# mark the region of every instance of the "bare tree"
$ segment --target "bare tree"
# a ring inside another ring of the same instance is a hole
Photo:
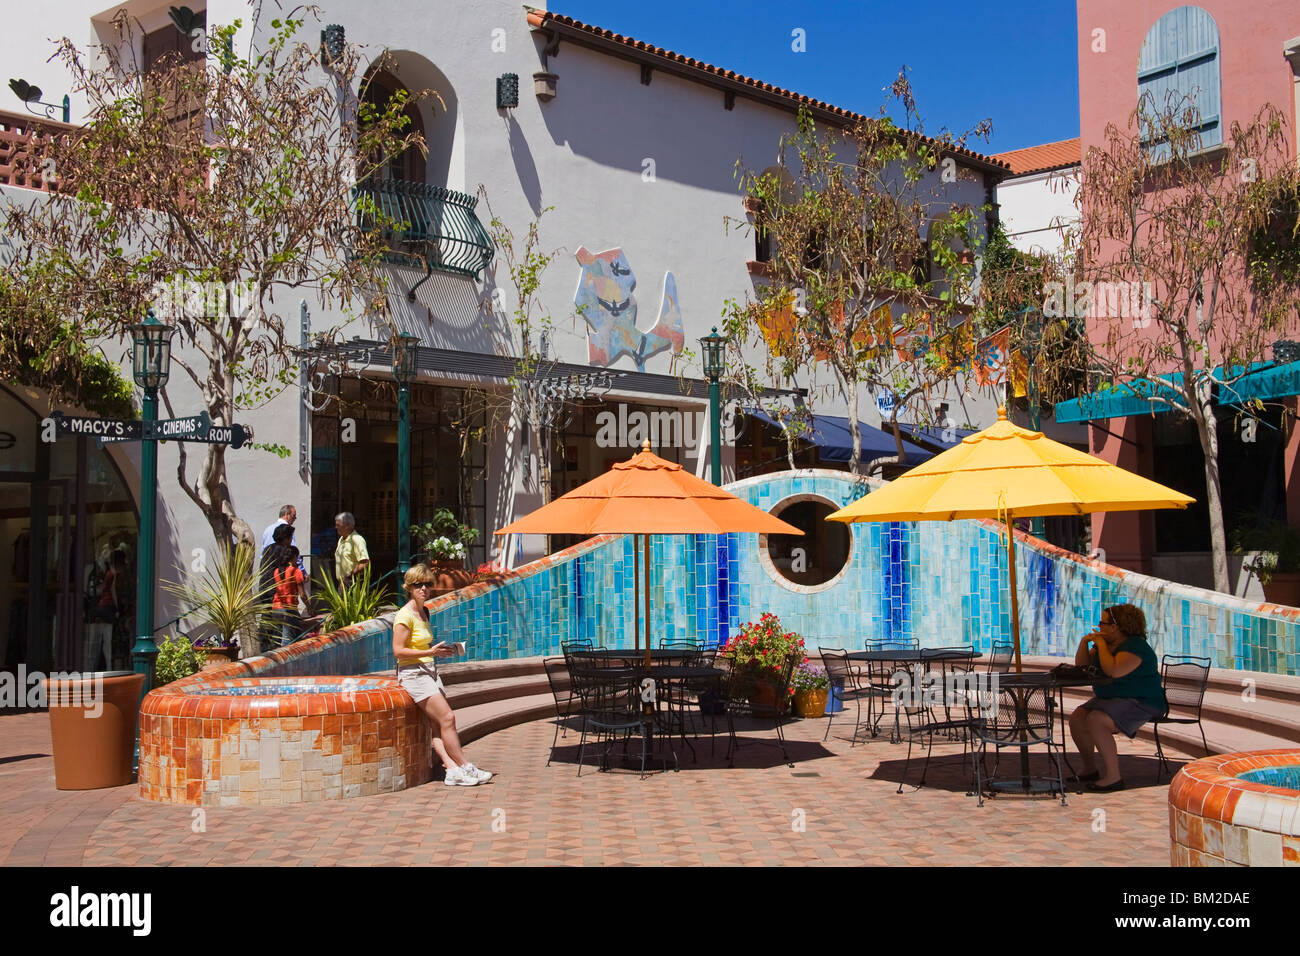
[[[1234,122],[1221,148],[1202,150],[1199,115],[1187,99],[1157,104],[1145,97],[1124,129],[1108,124],[1103,145],[1087,151],[1077,202],[1082,216],[1082,268],[1088,285],[1065,296],[1059,287],[1049,290],[1045,310],[1087,315],[1092,346],[1091,361],[1103,390],[1141,396],[1192,420],[1203,452],[1215,589],[1229,591],[1215,396],[1229,405],[1238,385],[1282,330],[1295,327],[1300,280],[1296,268],[1296,173],[1280,112],[1268,104],[1245,125]]]
[[[233,49],[239,22],[192,35],[197,62],[170,56],[146,71],[124,54],[138,25],[123,13],[116,20],[120,46],[109,45],[90,58],[65,37],[56,53],[89,103],[90,122],[71,135],[51,139],[30,154],[30,162],[56,174],[62,189],[40,202],[9,201],[3,215],[19,249],[10,277],[13,286],[51,306],[14,321],[39,321],[49,313],[75,318],[71,330],[42,359],[50,366],[98,341],[121,342],[151,304],[178,329],[172,363],[201,393],[204,408],[215,424],[230,424],[237,410],[262,403],[292,383],[299,355],[284,333],[297,325],[297,296],[309,292],[349,314],[385,322],[384,226],[392,223],[352,188],[407,148],[424,148],[417,134],[407,131],[404,93],[377,107],[356,94],[366,68],[360,51],[348,46],[329,55],[295,11],[262,24],[257,4],[246,53]],[[219,544],[255,539],[230,495],[225,446],[208,444],[194,475],[182,442],[177,478],[188,497],[201,510]]]
[[[894,394],[894,422],[900,410],[914,405],[918,419],[930,415],[922,400],[964,360],[959,353],[968,337],[954,334],[970,311],[978,208],[950,201],[941,164],[956,162],[944,152],[964,144],[966,136],[931,139],[922,133],[904,72],[892,87],[906,114],[906,126],[897,126],[885,114],[852,130],[843,141],[817,131],[808,112],[800,111],[796,134],[782,141],[777,170],[758,174],[737,164],[753,215],[753,228],[767,233],[773,248],[770,281],[759,289],[758,300],[733,308],[726,318],[728,336],[738,341],[766,342],[781,378],[791,382],[799,372],[826,362],[848,410],[853,445],[849,470],[857,472],[861,455],[859,397],[862,386]],[[875,466],[903,460],[902,440],[896,436],[897,455],[874,462]]]

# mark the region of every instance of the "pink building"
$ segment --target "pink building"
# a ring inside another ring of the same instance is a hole
[[[1077,0],[1081,148],[1104,147],[1107,123],[1124,128],[1142,93],[1149,91],[1160,104],[1170,89],[1195,95],[1202,117],[1201,137],[1204,148],[1220,144],[1234,121],[1248,122],[1266,102],[1275,105],[1288,120],[1288,154],[1294,156],[1300,62],[1300,7],[1291,0],[1205,0],[1195,7],[1172,0]],[[1185,512],[1096,514],[1093,519],[1094,546],[1103,549],[1108,563],[1192,584],[1211,586],[1208,524],[1204,503],[1203,459],[1193,426],[1179,414],[1120,414],[1090,421],[1090,448],[1095,454],[1196,496],[1199,504]],[[1295,426],[1296,397],[1292,393],[1248,438],[1233,425],[1230,409],[1224,409],[1219,423],[1225,519],[1230,533],[1239,511],[1251,507],[1300,525],[1300,432]]]

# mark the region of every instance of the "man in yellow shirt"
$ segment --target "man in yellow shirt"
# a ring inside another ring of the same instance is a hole
[[[365,541],[355,530],[355,518],[350,512],[344,512],[337,515],[334,522],[339,537],[335,553],[335,575],[341,587],[346,587],[355,576],[369,566],[370,561]]]

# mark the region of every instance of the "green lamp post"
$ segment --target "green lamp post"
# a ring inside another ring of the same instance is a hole
[[[398,459],[397,463],[398,483],[398,551],[397,568],[399,575],[404,574],[411,564],[410,538],[411,534],[410,505],[410,446],[409,387],[417,373],[418,337],[403,334],[395,336],[392,341],[392,371],[398,386],[397,406],[398,412]]]
[[[720,486],[722,481],[721,470],[721,443],[719,379],[724,370],[724,351],[727,338],[718,334],[717,328],[713,327],[712,334],[700,339],[704,352],[704,372],[710,383],[711,469],[711,479],[714,484]]]
[[[145,676],[144,691],[151,690],[152,665],[158,649],[154,641],[154,601],[157,489],[157,442],[151,439],[153,425],[158,419],[158,390],[167,384],[169,375],[171,339],[175,329],[159,321],[150,307],[143,322],[132,327],[133,345],[132,359],[134,380],[143,390],[142,415],[144,439],[141,443],[140,531],[138,552],[136,601],[137,639],[132,650],[133,670]]]

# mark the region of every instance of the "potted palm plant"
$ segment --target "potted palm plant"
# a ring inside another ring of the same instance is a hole
[[[1254,514],[1246,517],[1244,523],[1234,530],[1232,537],[1233,552],[1240,555],[1254,554],[1243,563],[1243,569],[1255,574],[1264,590],[1266,600],[1271,603],[1289,606],[1300,606],[1300,530],[1281,520]]]
[[[208,667],[238,659],[242,647],[244,657],[257,654],[259,618],[270,613],[274,585],[264,584],[260,579],[258,564],[252,549],[241,544],[219,546],[213,561],[184,581],[165,585],[165,589],[177,595],[185,608],[184,616],[210,628],[212,633],[196,641],[194,646],[206,654]]]
[[[450,509],[442,508],[434,512],[429,521],[411,526],[411,532],[416,541],[416,549],[425,559],[434,571],[436,579],[433,591],[435,596],[467,586],[474,581],[474,574],[466,569],[465,562],[469,546],[478,538],[479,530],[460,523]]]
[[[357,623],[377,617],[388,603],[382,582],[371,583],[368,564],[345,586],[340,588],[330,575],[323,575],[317,578],[314,596],[326,608],[326,615],[321,625],[321,633],[327,633]]]

